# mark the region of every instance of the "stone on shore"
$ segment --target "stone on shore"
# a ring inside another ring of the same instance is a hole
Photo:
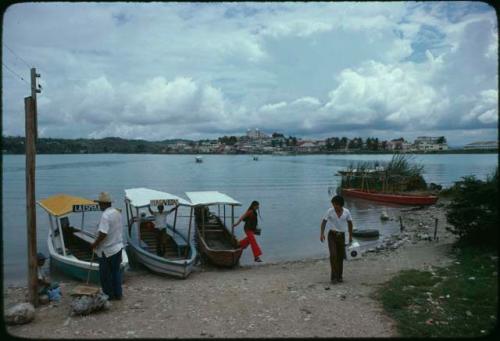
[[[5,316],[5,320],[6,324],[13,325],[25,324],[31,322],[35,317],[35,309],[31,303],[19,303],[7,310]]]

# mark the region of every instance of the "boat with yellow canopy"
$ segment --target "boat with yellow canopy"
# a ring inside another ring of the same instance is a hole
[[[47,241],[51,264],[53,266],[69,276],[86,281],[90,269],[90,282],[99,283],[99,265],[96,256],[92,257],[92,251],[90,246],[94,241],[100,214],[99,206],[95,201],[81,197],[64,194],[57,194],[38,201],[37,204],[47,212],[49,219],[49,225]],[[128,258],[124,247],[122,251],[122,255],[121,272],[125,271],[128,267]],[[79,223],[79,227],[75,226]]]

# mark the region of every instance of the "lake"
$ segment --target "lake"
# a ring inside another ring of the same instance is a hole
[[[340,180],[337,171],[359,161],[389,161],[392,155],[319,155],[285,156],[260,155],[257,162],[249,155],[203,155],[203,163],[195,163],[195,155],[99,154],[95,155],[80,154],[76,155],[38,155],[36,161],[36,200],[60,193],[65,193],[95,199],[102,190],[112,194],[115,207],[124,208],[124,188],[145,187],[171,193],[186,198],[184,193],[190,191],[219,191],[227,194],[243,204],[235,209],[236,218],[244,212],[252,200],[259,200],[261,217],[259,224],[263,231],[258,241],[263,251],[263,260],[270,262],[296,260],[328,256],[328,244],[319,242],[319,226],[325,211],[331,206],[328,188],[336,188]],[[27,247],[25,185],[25,155],[3,155],[2,183],[2,218],[4,282],[8,284],[27,283]],[[412,161],[424,165],[424,177],[428,183],[432,182],[448,187],[465,175],[473,175],[483,180],[493,172],[498,163],[498,154],[434,154],[430,155],[415,155]],[[380,222],[380,213],[385,209],[390,216],[397,217],[402,207],[346,198],[346,205],[351,211],[355,228],[378,228],[383,236],[399,232],[398,220]],[[37,206],[37,236],[38,250],[48,255],[46,240],[48,228],[48,217],[44,210]],[[240,264],[253,264],[253,258],[249,247],[243,254]],[[243,238],[243,223],[234,230],[239,238]],[[364,247],[372,246],[376,242],[361,242]]]

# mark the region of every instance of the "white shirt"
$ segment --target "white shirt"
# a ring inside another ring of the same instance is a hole
[[[112,207],[108,207],[103,213],[100,221],[98,227],[98,232],[106,233],[106,236],[99,244],[96,249],[96,253],[101,258],[104,251],[105,256],[109,257],[115,254],[120,251],[123,247],[123,234],[122,217],[120,212],[116,209]]]
[[[162,212],[153,212],[153,214],[155,218],[155,228],[159,229],[163,228],[167,226],[167,217],[168,213],[164,211]]]
[[[348,221],[353,221],[349,210],[343,207],[343,211],[340,217],[338,217],[333,206],[326,211],[323,220],[327,221],[326,225],[326,229],[331,229],[340,232],[348,233]]]

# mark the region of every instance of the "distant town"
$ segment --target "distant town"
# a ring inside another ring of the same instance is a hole
[[[277,155],[300,154],[356,153],[442,153],[465,152],[498,152],[498,141],[486,141],[470,143],[461,148],[449,148],[445,136],[419,136],[412,142],[408,141],[402,137],[390,140],[381,140],[375,137],[362,138],[332,137],[321,140],[304,139],[275,132],[267,134],[258,129],[248,129],[245,135],[239,136],[225,136],[214,139],[208,139],[195,141],[182,139],[176,139],[160,141],[132,140],[113,137],[98,139],[78,139],[38,138],[36,144],[37,154],[63,154],[126,153],[179,154],[272,154]],[[2,141],[2,154],[25,154],[24,144],[25,138],[21,137],[3,136]]]

